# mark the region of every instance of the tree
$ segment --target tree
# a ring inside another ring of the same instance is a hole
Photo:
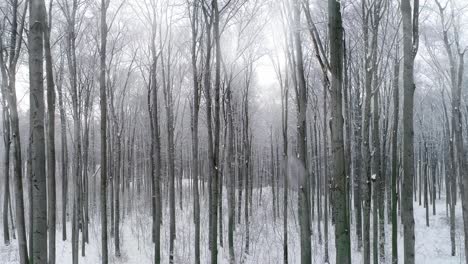
[[[67,221],[67,213],[68,191],[68,148],[66,124],[66,115],[65,110],[63,89],[64,61],[64,56],[61,56],[60,61],[59,71],[57,79],[57,84],[56,86],[58,95],[60,118],[61,144],[61,164],[62,186],[62,223],[66,223]],[[62,224],[62,240],[65,241],[67,238],[67,224]]]
[[[295,71],[297,83],[296,95],[297,109],[297,137],[298,151],[297,155],[301,165],[304,170],[304,174],[300,178],[298,184],[299,191],[298,196],[298,212],[301,241],[301,264],[311,263],[310,213],[308,204],[309,196],[309,183],[307,163],[307,152],[306,148],[307,144],[306,128],[307,95],[307,88],[305,80],[304,71],[303,60],[302,43],[300,35],[300,4],[299,0],[296,0],[293,4],[293,10],[294,30],[293,34],[294,38],[295,64]]]
[[[414,78],[414,60],[418,50],[419,36],[419,0],[413,0],[413,13],[411,9],[410,0],[402,0],[401,7],[403,34],[403,115],[403,169],[402,192],[402,216],[404,239],[404,263],[410,264],[415,263],[415,240],[413,207],[412,196],[413,190],[414,168],[413,164],[414,158],[414,129],[413,125],[414,107],[414,93],[415,89]]]
[[[47,219],[49,235],[49,243],[48,247],[49,251],[49,255],[48,260],[49,264],[55,264],[56,246],[56,178],[55,174],[56,170],[55,143],[55,87],[53,73],[53,67],[51,51],[50,37],[52,18],[52,1],[50,1],[49,10],[49,18],[46,11],[45,0],[40,0],[40,10],[42,18],[43,30],[44,48],[46,67],[47,95],[47,119],[48,123],[47,136],[47,188],[48,214]]]
[[[199,184],[198,151],[199,153],[198,140],[198,125],[199,119],[200,97],[200,78],[197,65],[198,52],[197,48],[199,39],[199,31],[200,1],[193,1],[192,5],[189,4],[188,9],[191,28],[191,61],[192,67],[193,89],[193,101],[191,105],[192,112],[191,121],[192,149],[192,173],[193,181],[194,217],[195,235],[194,239],[195,259],[195,264],[200,264],[200,217]]]
[[[397,180],[399,172],[398,163],[398,137],[399,103],[399,70],[400,62],[398,56],[399,45],[397,45],[395,49],[396,51],[394,63],[394,68],[393,75],[394,73],[393,86],[393,118],[392,141],[392,164],[391,193],[392,204],[391,211],[392,235],[392,264],[398,264],[398,218],[397,211],[398,189],[398,185]]]
[[[334,169],[335,192],[336,220],[335,234],[336,244],[336,263],[351,263],[350,236],[347,187],[347,178],[345,168],[343,129],[342,99],[343,79],[343,33],[341,13],[341,6],[339,2],[335,0],[328,0],[329,22],[330,46],[331,90],[330,94],[332,114],[331,126],[332,150]]]
[[[45,110],[44,101],[43,70],[43,34],[46,29],[44,15],[46,13],[41,11],[41,0],[31,0],[29,31],[30,33],[28,40],[29,48],[29,58],[30,108],[30,132],[32,139],[32,168],[31,166],[33,189],[32,198],[33,226],[33,237],[32,262],[38,264],[47,263],[47,207],[46,172],[44,125]]]
[[[100,28],[101,32],[100,63],[100,74],[99,78],[100,94],[100,127],[101,151],[100,155],[101,159],[101,165],[100,180],[101,184],[100,188],[100,198],[101,210],[100,214],[101,218],[101,244],[102,264],[108,264],[108,251],[107,220],[107,105],[106,82],[106,57],[107,33],[108,29],[106,21],[107,10],[110,0],[101,0],[101,6]]]
[[[7,92],[8,87],[7,80],[7,73],[3,63],[3,43],[1,35],[0,38],[0,57],[1,63],[0,67],[2,80],[1,90],[2,100],[2,120],[3,132],[4,154],[3,167],[4,165],[4,183],[3,218],[3,229],[4,241],[5,245],[10,245],[10,238],[8,220],[8,208],[10,196],[10,151],[11,141],[10,116],[8,107],[7,96]],[[3,31],[0,33],[3,34]]]

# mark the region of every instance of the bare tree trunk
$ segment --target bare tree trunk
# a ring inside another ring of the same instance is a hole
[[[214,131],[214,135],[208,137],[213,146],[210,157],[212,161],[212,174],[213,178],[212,187],[212,201],[211,208],[212,208],[210,216],[212,217],[211,236],[211,264],[217,264],[218,249],[217,246],[217,219],[218,213],[217,206],[217,202],[219,198],[218,188],[220,171],[219,166],[219,153],[220,131],[220,97],[221,81],[220,77],[221,55],[220,38],[221,34],[219,29],[220,23],[220,13],[217,0],[212,0],[213,24],[213,31],[216,56],[215,57],[215,66],[214,101]],[[207,118],[209,124],[211,122],[211,117]]]
[[[44,119],[45,115],[43,73],[43,38],[44,30],[47,30],[45,24],[44,12],[41,12],[41,0],[31,1],[30,15],[29,36],[29,72],[30,94],[30,132],[32,139],[32,165],[31,169],[33,186],[32,199],[33,217],[32,236],[34,246],[32,250],[32,262],[38,264],[47,264],[47,190],[46,173]]]
[[[398,161],[398,136],[399,102],[399,69],[398,46],[395,48],[396,52],[394,65],[394,69],[393,90],[393,106],[394,110],[393,115],[392,145],[392,171],[391,188],[392,204],[391,211],[392,233],[392,264],[398,264],[398,218],[397,211],[398,189],[398,181],[397,179],[399,174]]]
[[[228,218],[228,236],[229,258],[229,263],[232,264],[237,263],[235,262],[234,247],[234,239],[235,217],[234,213],[235,201],[235,161],[233,158],[234,152],[235,132],[233,118],[232,99],[232,95],[231,86],[229,82],[226,91],[226,111],[228,127],[229,134],[228,137],[228,151],[226,159],[228,168],[227,167],[228,175],[228,205],[229,209]]]
[[[271,181],[272,197],[273,201],[272,202],[273,220],[275,224],[276,222],[276,202],[275,204],[276,198],[275,188],[274,165],[274,158],[273,145],[272,130],[270,127],[270,154],[271,160],[270,167]]]
[[[360,252],[363,246],[362,235],[362,186],[362,177],[361,173],[362,165],[362,120],[362,113],[360,105],[360,76],[358,72],[355,76],[356,91],[353,97],[354,101],[354,105],[353,109],[355,122],[353,134],[354,134],[355,146],[355,155],[353,164],[354,182],[354,199],[355,221],[355,226],[357,241],[357,248]]]
[[[330,186],[328,166],[328,140],[327,109],[327,91],[329,87],[329,83],[324,81],[323,94],[323,158],[323,171],[324,205],[323,204],[324,212],[324,257],[324,262],[329,263],[329,243],[328,234],[329,212],[329,190]]]
[[[160,140],[159,129],[159,118],[158,114],[159,110],[158,105],[158,95],[156,74],[157,62],[159,54],[156,53],[156,45],[155,41],[156,35],[156,11],[154,10],[153,12],[151,36],[151,53],[152,59],[150,77],[150,91],[152,94],[152,109],[150,115],[152,118],[151,122],[153,130],[152,137],[153,135],[152,144],[152,157],[151,157],[153,169],[152,174],[152,182],[153,190],[152,194],[153,204],[153,217],[154,239],[154,253],[155,251],[154,259],[156,264],[160,264],[161,258],[160,248],[161,246],[160,234],[162,218],[161,188],[160,184],[161,172]]]
[[[41,0],[40,4],[41,6],[43,29],[44,45],[46,68],[47,92],[47,119],[48,123],[47,136],[47,188],[48,192],[47,196],[48,200],[48,215],[47,219],[49,236],[49,241],[48,249],[49,251],[48,264],[55,264],[56,246],[56,177],[55,173],[56,171],[55,148],[55,87],[53,73],[53,69],[51,53],[50,35],[52,18],[52,2],[50,2],[49,9],[49,17],[47,22],[47,12],[44,0]]]
[[[250,240],[250,233],[249,210],[250,184],[252,184],[250,181],[250,166],[251,168],[250,159],[250,146],[249,142],[248,117],[248,103],[246,94],[244,97],[244,101],[243,133],[242,132],[243,140],[242,138],[243,144],[243,166],[242,166],[244,178],[245,195],[244,204],[244,223],[246,232],[245,243],[245,248],[244,250],[247,255],[249,254]]]
[[[174,131],[174,123],[172,87],[170,61],[171,55],[171,50],[168,48],[168,60],[166,65],[164,60],[164,56],[161,56],[162,76],[162,82],[166,114],[167,145],[167,165],[169,189],[169,211],[170,209],[169,218],[170,223],[169,246],[169,263],[174,263],[174,256],[176,232],[175,206],[175,154]]]
[[[4,189],[3,212],[3,229],[4,241],[5,245],[9,245],[10,243],[9,227],[8,222],[8,207],[10,196],[10,148],[11,144],[10,133],[10,116],[9,112],[7,98],[6,100],[8,86],[7,83],[7,74],[3,62],[0,62],[2,81],[1,91],[2,99],[2,113],[3,131],[4,153],[4,158],[3,162],[4,168]],[[2,45],[2,41],[0,39],[0,50],[3,49]],[[0,54],[0,57],[3,57],[3,54]],[[3,58],[0,59],[3,61]]]
[[[282,113],[282,125],[283,147],[282,155],[283,155],[281,170],[281,174],[283,178],[283,235],[283,264],[288,264],[288,190],[289,186],[288,181],[288,132],[287,128],[288,122],[288,99],[289,101],[288,92],[289,91],[288,84],[288,75],[286,72],[285,83],[281,86],[282,99],[281,103]]]
[[[200,87],[198,70],[197,65],[197,49],[199,22],[199,6],[197,1],[194,1],[192,7],[188,6],[191,11],[191,18],[190,16],[192,38],[191,47],[191,57],[193,80],[193,92],[192,115],[191,124],[192,146],[192,169],[194,200],[194,213],[195,239],[194,243],[195,257],[195,264],[200,264],[200,218],[199,183],[199,175],[198,144],[198,130],[200,97]],[[230,176],[234,178],[234,175]]]
[[[403,170],[402,193],[402,216],[404,239],[404,264],[415,264],[415,242],[414,221],[412,195],[413,191],[414,167],[414,137],[413,118],[414,92],[415,88],[413,70],[414,72],[414,59],[417,52],[418,42],[418,32],[419,0],[414,0],[413,7],[413,14],[411,9],[410,0],[402,0],[401,4],[401,8],[403,31],[403,86],[404,90],[403,97]]]
[[[62,86],[63,80],[63,55],[60,61],[59,75],[57,85],[56,84],[57,89],[59,105],[60,118],[61,136],[61,163],[62,185],[62,239],[64,242],[67,238],[67,229],[66,225],[67,221],[67,213],[68,191],[68,148],[66,124],[66,115],[64,105]]]
[[[428,143],[424,142],[424,162],[423,160],[424,168],[424,204],[426,215],[426,226],[429,227],[429,211],[428,192],[428,157],[427,144]]]
[[[344,123],[342,111],[343,67],[343,50],[344,46],[343,39],[343,32],[340,3],[335,0],[328,0],[330,47],[331,87],[331,137],[332,141],[331,143],[334,171],[333,170],[335,200],[336,222],[335,230],[336,258],[336,263],[351,263],[350,234],[348,204],[348,194],[344,147],[343,128]]]
[[[101,160],[100,185],[100,201],[101,209],[100,207],[101,229],[101,264],[108,264],[108,245],[107,222],[107,105],[106,82],[106,56],[107,34],[108,30],[106,20],[106,16],[109,0],[101,0],[101,10],[100,25],[101,29],[100,58],[100,74],[99,78],[100,94],[100,130],[101,150],[100,156]]]
[[[114,205],[114,239],[115,255],[118,259],[121,255],[120,248],[120,214],[120,169],[122,165],[121,162],[121,137],[120,133],[121,133],[118,122],[116,116],[114,116],[114,128],[116,132],[114,134],[115,158],[114,163],[112,168],[114,171],[113,181]]]
[[[295,72],[297,77],[297,90],[296,98],[298,105],[297,113],[298,117],[297,122],[297,137],[298,151],[297,155],[303,170],[302,174],[299,178],[298,189],[298,214],[300,230],[301,260],[301,264],[310,263],[312,259],[311,252],[310,221],[309,202],[309,181],[307,165],[307,143],[306,128],[307,90],[304,73],[302,46],[300,35],[300,4],[299,0],[293,2],[293,13],[295,29],[293,34],[294,38],[294,43],[296,66]]]
[[[444,117],[444,139],[445,137],[444,146],[444,161],[446,184],[446,193],[447,205],[449,209],[450,225],[451,254],[454,257],[456,252],[455,237],[455,210],[454,191],[453,191],[455,184],[455,174],[453,173],[453,169],[454,153],[453,146],[450,141],[451,135],[450,130],[450,126],[445,99],[444,92],[442,92],[442,98]]]
[[[374,91],[372,97],[373,101],[372,106],[372,175],[372,179],[374,187],[374,190],[372,194],[373,204],[373,259],[375,264],[378,264],[379,260],[379,254],[380,254],[382,262],[384,262],[383,255],[384,257],[385,252],[379,252],[379,229],[385,223],[381,223],[379,218],[382,211],[381,208],[381,204],[384,202],[381,191],[381,187],[383,184],[383,177],[382,171],[380,154],[381,154],[380,144],[379,127],[379,92],[381,88]],[[373,78],[377,81],[377,75]]]

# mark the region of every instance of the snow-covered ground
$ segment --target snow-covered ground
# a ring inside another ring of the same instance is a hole
[[[237,225],[235,240],[236,263],[257,264],[282,263],[283,256],[282,239],[282,216],[273,221],[271,188],[263,188],[261,204],[259,198],[259,190],[254,190],[252,216],[250,224],[250,253],[245,255],[245,228],[243,216],[241,225]],[[425,209],[415,202],[416,246],[416,263],[437,263],[444,264],[464,262],[463,249],[464,242],[462,228],[461,206],[457,205],[456,216],[456,256],[450,256],[450,242],[449,223],[446,215],[445,200],[441,199],[436,202],[437,212],[436,216],[432,216],[432,205],[430,212],[430,227],[425,226]],[[109,247],[110,263],[148,264],[153,263],[153,245],[151,241],[151,229],[150,206],[145,206],[143,202],[134,200],[133,205],[134,210],[123,216],[121,223],[121,249],[122,255],[119,259],[114,257],[114,249],[113,238],[109,237]],[[177,235],[176,242],[175,263],[193,263],[194,251],[193,247],[194,233],[192,200],[188,188],[184,193],[182,211],[177,201],[176,214],[176,221]],[[80,257],[80,263],[92,264],[100,262],[100,237],[99,218],[95,217],[91,220],[89,233],[90,241],[86,248],[86,257]],[[291,208],[288,216],[289,258],[290,263],[299,263],[299,232],[296,209]],[[205,198],[201,203],[202,212],[201,217],[201,251],[202,263],[209,263],[208,236],[208,222],[207,203]],[[64,264],[71,263],[71,241],[61,241],[61,224],[57,228],[57,263]],[[0,263],[9,264],[19,263],[17,252],[17,241],[6,247],[1,238],[0,253]],[[162,263],[167,263],[169,247],[168,209],[165,203],[165,216],[163,220],[162,237]],[[312,243],[313,263],[323,263],[324,249],[324,244],[319,244],[317,233],[317,224],[314,220],[314,231]],[[223,210],[224,247],[219,247],[219,255],[220,263],[228,263],[227,228],[227,205]],[[330,224],[329,233],[329,254],[331,263],[335,263],[334,232],[333,228]],[[362,263],[362,254],[356,249],[354,229],[352,232],[352,253],[353,263]],[[390,263],[391,246],[390,241],[391,225],[386,225],[387,238],[386,257],[386,263]],[[403,239],[400,225],[399,234],[399,250],[400,260],[403,256]],[[297,198],[291,196],[289,204],[295,207]]]

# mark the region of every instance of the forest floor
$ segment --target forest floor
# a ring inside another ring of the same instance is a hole
[[[260,193],[259,189],[254,190],[252,215],[250,221],[250,245],[249,254],[245,254],[245,236],[244,213],[242,210],[242,219],[235,232],[235,243],[236,263],[255,264],[267,264],[282,263],[283,257],[283,222],[282,217],[278,217],[273,221],[272,197],[271,188],[267,187],[262,189],[262,198],[260,203]],[[416,263],[434,263],[439,264],[464,263],[461,204],[456,205],[456,256],[450,256],[450,234],[448,217],[446,216],[445,199],[436,201],[437,214],[432,216],[432,206],[430,206],[430,226],[426,228],[425,209],[417,203],[414,203],[416,232]],[[133,211],[128,211],[126,205],[121,223],[121,250],[122,254],[120,258],[115,258],[113,238],[109,236],[109,249],[110,263],[148,264],[153,263],[153,243],[151,243],[151,228],[150,205],[145,205],[142,201],[133,200],[132,205]],[[175,263],[193,263],[194,251],[194,234],[192,197],[187,187],[187,192],[183,192],[182,209],[177,202],[176,215],[176,228],[177,232],[175,256]],[[295,207],[297,203],[296,197],[290,197],[290,208],[288,216],[288,231],[289,263],[299,263],[299,256],[300,252],[297,213]],[[80,263],[93,264],[100,263],[100,221],[98,217],[92,217],[89,227],[89,242],[86,246],[86,256],[79,259]],[[208,241],[208,226],[207,199],[202,199],[201,204],[202,211],[201,218],[201,253],[202,263],[208,263],[209,256]],[[62,226],[58,223],[57,230],[57,263],[62,264],[71,263],[71,240],[62,241]],[[0,252],[0,263],[9,264],[19,263],[16,240],[8,246],[3,245],[3,234],[0,230],[1,237]],[[324,263],[324,243],[320,244],[318,240],[317,223],[315,217],[312,242],[313,263]],[[162,229],[162,263],[167,263],[169,247],[168,207],[166,203]],[[227,204],[223,208],[224,247],[219,247],[219,254],[220,264],[228,263],[227,230]],[[355,232],[352,227],[352,263],[362,263],[362,253],[357,251]],[[330,263],[335,263],[334,230],[330,223],[328,238],[330,242],[329,249]],[[386,263],[390,263],[391,254],[390,225],[386,225]],[[400,224],[399,235],[399,259],[403,259],[403,238]],[[72,238],[70,232],[67,237]],[[68,227],[68,233],[72,228]]]

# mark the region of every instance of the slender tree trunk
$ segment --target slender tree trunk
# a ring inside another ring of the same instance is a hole
[[[30,15],[29,36],[28,42],[29,44],[29,72],[30,94],[30,132],[32,139],[32,165],[31,169],[33,186],[32,199],[33,216],[32,237],[34,246],[32,250],[32,262],[36,264],[47,264],[47,194],[45,148],[44,119],[45,115],[44,96],[43,69],[43,38],[44,30],[46,30],[44,12],[41,12],[41,0],[31,1]]]
[[[399,174],[398,159],[398,141],[399,99],[399,70],[398,49],[397,45],[394,66],[393,93],[393,106],[394,110],[393,117],[392,144],[392,175],[391,184],[392,204],[391,211],[392,233],[392,264],[398,264],[398,221],[397,208],[398,192],[397,179]]]
[[[49,17],[49,21],[47,21],[47,12],[44,0],[41,0],[41,6],[43,29],[44,45],[46,68],[47,94],[47,119],[48,123],[47,136],[47,185],[48,193],[47,197],[48,201],[48,215],[47,219],[49,236],[49,241],[48,249],[49,251],[48,264],[55,264],[56,246],[56,177],[55,173],[56,171],[55,148],[55,87],[53,73],[50,38],[51,24],[51,14]],[[49,7],[49,12],[51,13],[52,4]]]
[[[401,8],[403,31],[403,87],[404,91],[403,96],[403,168],[402,195],[402,216],[404,239],[404,264],[415,264],[415,238],[413,204],[412,200],[414,171],[414,137],[413,118],[414,92],[415,88],[413,70],[414,72],[414,59],[417,51],[418,37],[418,26],[419,4],[419,0],[414,0],[413,7],[413,17],[412,14],[410,0],[402,0],[401,4]]]
[[[372,97],[373,101],[372,106],[372,149],[372,179],[374,187],[373,196],[373,255],[374,263],[378,264],[379,260],[379,255],[381,256],[381,260],[384,261],[383,257],[386,252],[379,252],[379,229],[385,223],[381,223],[380,218],[381,211],[383,213],[381,209],[381,205],[384,201],[381,191],[381,187],[383,184],[383,176],[381,166],[381,161],[380,156],[381,152],[380,147],[379,124],[379,90],[375,90]],[[377,81],[377,75],[373,78]]]
[[[169,263],[174,263],[174,256],[176,232],[175,206],[175,154],[174,131],[174,126],[172,90],[172,85],[169,60],[165,66],[164,57],[161,57],[163,89],[165,102],[166,118],[167,146],[167,165],[169,196],[169,208],[170,212],[169,215],[170,219],[169,250]],[[170,59],[170,49],[168,55]]]
[[[288,263],[288,190],[289,186],[288,181],[288,133],[287,129],[288,119],[288,86],[288,79],[286,73],[286,78],[285,83],[282,88],[282,125],[283,147],[282,154],[283,156],[281,170],[281,174],[283,178],[283,234],[283,263],[286,264]]]
[[[301,264],[310,263],[312,259],[311,248],[311,240],[309,202],[309,184],[307,164],[307,152],[306,148],[307,144],[306,128],[307,90],[304,72],[302,47],[302,43],[300,35],[300,4],[299,0],[293,2],[293,13],[295,28],[293,35],[294,37],[294,43],[296,66],[295,71],[297,80],[296,99],[298,104],[297,115],[298,115],[297,122],[297,137],[298,151],[297,155],[303,171],[298,183],[298,213],[300,232]]]
[[[114,227],[114,238],[115,254],[118,259],[121,255],[120,248],[120,207],[120,167],[122,166],[121,161],[121,133],[120,128],[115,129],[118,130],[117,134],[114,134],[115,140],[115,148],[116,146],[115,154],[116,154],[114,166],[115,171],[113,181],[114,179],[114,189],[113,187],[114,195],[114,222],[115,220]],[[115,126],[119,126],[116,123]]]
[[[152,182],[153,188],[152,197],[154,206],[153,207],[153,212],[154,216],[153,220],[154,232],[154,249],[155,253],[154,258],[156,264],[161,263],[161,255],[160,251],[161,243],[160,236],[161,238],[162,207],[161,196],[161,161],[160,148],[161,144],[160,140],[159,121],[158,94],[156,72],[158,55],[156,49],[155,43],[156,33],[156,25],[153,23],[151,34],[151,51],[152,61],[150,77],[151,76],[150,84],[152,96],[152,125],[154,130],[152,144],[152,157],[153,169]],[[155,24],[156,18],[156,14],[154,11],[153,16],[153,21]]]
[[[323,98],[323,158],[323,182],[324,194],[323,192],[324,199],[324,203],[323,207],[324,213],[324,257],[324,262],[327,263],[329,262],[329,238],[328,234],[329,212],[329,192],[330,184],[329,180],[328,161],[328,140],[327,109],[327,95],[328,83],[324,81]]]
[[[355,125],[354,134],[356,150],[353,171],[354,169],[354,199],[355,221],[355,226],[357,241],[357,248],[360,252],[363,246],[362,235],[362,199],[361,195],[362,183],[362,177],[361,173],[362,167],[361,168],[362,162],[362,122],[362,114],[360,104],[360,79],[358,73],[356,80],[356,92],[354,100],[355,104],[354,109],[354,119],[357,121]]]
[[[2,65],[0,65],[1,69],[2,79],[1,93],[2,97],[2,113],[3,131],[4,153],[4,158],[3,162],[4,170],[4,189],[3,212],[3,229],[4,241],[5,245],[9,245],[10,243],[9,227],[8,222],[8,207],[10,196],[10,148],[11,144],[10,133],[10,117],[7,100],[6,98],[7,94],[7,74],[2,62],[1,61]],[[3,48],[0,42],[0,50]],[[4,56],[1,53],[0,56]]]
[[[100,94],[100,137],[101,143],[100,158],[101,162],[100,183],[100,201],[101,235],[101,264],[108,264],[108,244],[107,221],[107,105],[106,82],[106,61],[107,29],[106,16],[108,4],[109,1],[101,0],[101,10],[100,25],[101,29],[100,58],[100,74],[99,78]]]
[[[428,159],[427,144],[428,143],[424,142],[424,158],[423,162],[424,166],[424,204],[426,215],[426,226],[429,227],[429,211],[428,192]]]
[[[336,263],[351,263],[350,236],[347,188],[347,183],[343,133],[344,123],[342,111],[343,67],[343,32],[340,3],[335,0],[328,0],[328,6],[329,16],[330,52],[331,84],[331,128],[333,167],[334,167],[333,176],[335,184],[334,188],[335,198],[336,223],[335,230],[336,252]]]
[[[200,97],[200,90],[199,77],[197,65],[197,48],[199,8],[197,1],[194,1],[192,7],[191,28],[192,37],[191,48],[191,56],[193,84],[193,92],[192,115],[191,124],[192,146],[192,175],[193,179],[194,219],[195,232],[194,236],[195,264],[200,264],[200,218],[199,183],[199,175],[198,144],[198,130]]]
[[[59,75],[57,85],[56,84],[57,89],[59,105],[60,118],[61,140],[61,164],[62,186],[62,239],[64,242],[67,238],[67,213],[68,191],[68,145],[67,138],[66,119],[66,115],[64,105],[62,86],[63,80],[63,55],[60,61]]]
[[[235,161],[233,158],[234,152],[235,132],[233,119],[232,98],[232,93],[230,84],[228,84],[226,92],[226,107],[227,111],[226,111],[228,126],[229,135],[228,138],[228,151],[226,159],[228,168],[228,205],[229,209],[228,218],[228,236],[229,258],[229,264],[235,264],[234,241],[235,215],[234,216],[235,198]]]

